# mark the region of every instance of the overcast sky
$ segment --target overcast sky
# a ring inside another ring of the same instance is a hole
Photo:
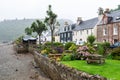
[[[58,15],[58,19],[65,18],[65,19],[69,19],[73,21],[74,21],[78,18],[76,17],[82,17],[83,20],[86,20],[97,16],[97,11],[99,7],[108,8],[113,9],[118,7],[116,6],[120,4],[120,0],[0,0],[0,20],[9,19],[14,19],[18,18],[16,19],[31,18],[44,18],[46,15],[46,10],[48,9],[48,5],[51,4],[52,6],[53,12],[54,12]]]

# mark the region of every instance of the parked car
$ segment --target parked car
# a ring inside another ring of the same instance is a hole
[[[113,49],[114,48],[120,47],[120,42],[117,42],[115,43],[109,47]]]
[[[76,41],[75,44],[78,45],[84,45],[86,43],[83,41]]]

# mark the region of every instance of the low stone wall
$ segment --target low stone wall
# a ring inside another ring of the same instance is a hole
[[[25,45],[20,45],[22,44],[17,45],[19,44],[14,44],[14,50],[18,53],[28,53],[28,47]]]
[[[80,71],[77,70],[66,66],[60,63],[53,60],[51,60],[48,58],[43,56],[36,52],[34,52],[34,59],[36,63],[41,69],[45,74],[53,80],[108,80],[106,78],[96,75],[91,75],[87,73]]]

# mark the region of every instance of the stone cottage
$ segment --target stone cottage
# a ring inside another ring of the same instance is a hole
[[[102,13],[97,15],[99,16],[98,17],[100,21],[97,26],[97,41],[100,42],[106,42],[106,41],[111,43],[112,44],[116,42],[120,41],[120,10],[115,11],[111,12],[108,8],[103,12],[103,10],[101,7],[99,10],[99,13]],[[100,9],[102,9],[101,12],[100,11]]]

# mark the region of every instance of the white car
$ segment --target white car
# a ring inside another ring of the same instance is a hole
[[[76,45],[84,45],[85,42],[83,41],[76,41]]]

